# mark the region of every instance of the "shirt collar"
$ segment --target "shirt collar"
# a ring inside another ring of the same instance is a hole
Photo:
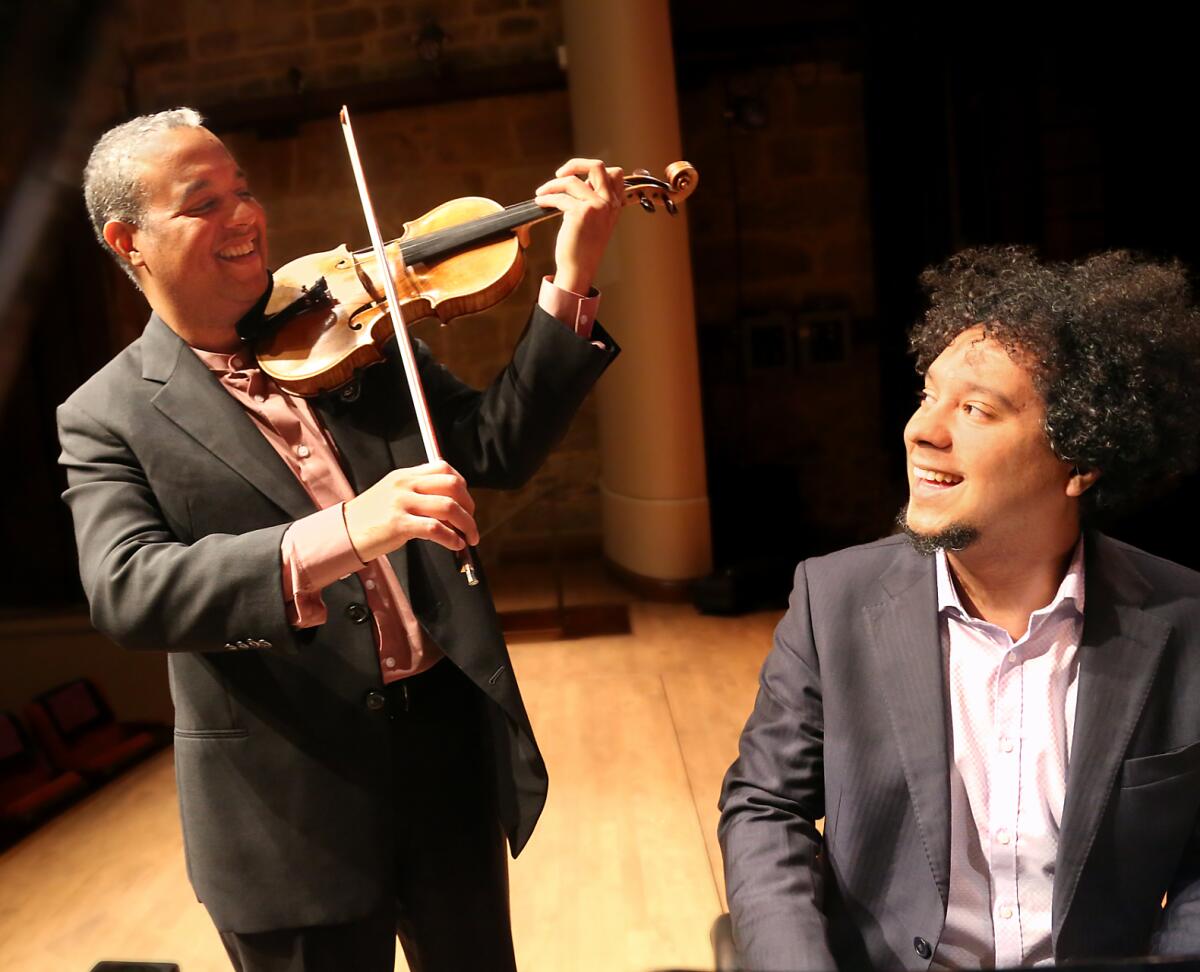
[[[199,358],[203,364],[220,377],[224,374],[250,370],[257,367],[255,358],[252,351],[248,347],[232,353],[216,352],[203,350],[189,346]]]
[[[1068,603],[1082,616],[1084,609],[1085,595],[1084,539],[1081,531],[1066,573],[1062,579],[1055,596],[1049,604],[1034,612],[1032,616],[1052,614]],[[945,550],[939,549],[935,554],[938,607],[939,615],[946,612],[955,613],[966,620],[971,617],[962,604],[952,578]]]

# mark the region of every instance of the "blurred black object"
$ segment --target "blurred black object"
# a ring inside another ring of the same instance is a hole
[[[112,961],[101,961],[92,968],[91,972],[180,972],[180,968],[176,963],[160,962]]]

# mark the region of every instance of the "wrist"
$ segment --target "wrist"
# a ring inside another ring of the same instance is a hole
[[[352,550],[364,566],[374,558],[369,548],[371,544],[370,532],[359,529],[355,508],[355,500],[342,503],[343,520],[348,541]]]
[[[592,281],[591,276],[574,269],[569,268],[565,269],[557,269],[549,281],[562,290],[580,297],[585,297],[590,294],[592,287]]]

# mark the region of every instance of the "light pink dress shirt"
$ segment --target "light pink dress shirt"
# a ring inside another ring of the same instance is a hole
[[[950,878],[946,923],[931,968],[960,969],[1046,964],[1053,961],[1051,922],[1055,866],[1078,689],[1077,650],[1082,629],[1084,604],[1083,540],[1081,536],[1053,602],[1031,614],[1027,631],[1015,642],[1004,628],[970,616],[962,605],[944,551],[936,554],[939,616],[952,737],[950,777],[951,845]]]
[[[354,549],[345,526],[343,504],[356,496],[342,468],[335,445],[305,399],[285,393],[259,369],[249,349],[229,354],[192,349],[218,379],[225,390],[238,401],[311,498],[318,511],[294,522],[284,534],[281,548],[284,596],[289,620],[296,629],[324,624],[328,616],[321,594],[322,588],[354,572],[360,576],[374,625],[383,681],[387,683],[425,671],[444,656],[419,623],[391,565],[384,556],[363,565]],[[590,337],[600,297],[596,291],[585,298],[560,289],[545,277],[539,295],[539,307],[586,339]]]

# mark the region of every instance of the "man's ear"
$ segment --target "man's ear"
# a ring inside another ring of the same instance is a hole
[[[103,237],[112,250],[124,261],[135,267],[144,266],[144,261],[136,245],[135,235],[138,228],[129,223],[117,220],[110,220],[103,226]]]
[[[1070,477],[1067,483],[1066,492],[1068,496],[1076,498],[1080,497],[1101,477],[1101,471],[1097,469],[1088,469],[1077,465],[1072,468]]]

